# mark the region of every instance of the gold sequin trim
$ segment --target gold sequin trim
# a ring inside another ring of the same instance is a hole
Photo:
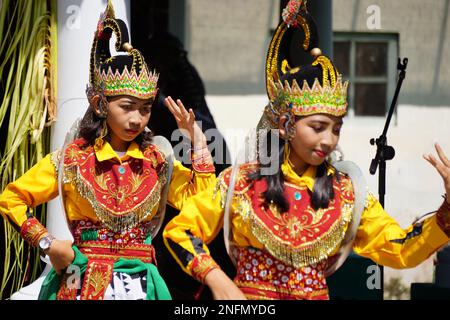
[[[365,203],[364,208],[367,209],[373,205],[374,203],[378,201],[374,194],[367,189]]]
[[[329,82],[330,82],[331,86],[335,86],[337,77],[336,72],[331,62],[327,57],[322,55],[322,56],[317,57],[313,63],[311,64],[314,66],[320,64],[323,70],[323,80],[322,84],[324,85]]]
[[[253,234],[266,248],[273,256],[287,264],[292,265],[297,268],[301,268],[328,258],[336,249],[343,239],[344,239],[348,224],[352,218],[354,202],[343,196],[343,192],[348,192],[347,188],[352,187],[350,183],[340,183],[341,193],[341,213],[340,217],[330,228],[327,232],[320,237],[308,243],[304,243],[297,248],[293,248],[291,242],[286,242],[275,236],[273,234],[257,216],[254,212],[251,200],[247,193],[248,189],[254,184],[250,183],[243,189],[233,193],[233,202],[235,206],[235,213],[240,215],[245,222],[249,223]],[[214,195],[220,192],[221,200],[221,207],[225,209],[228,188],[227,181],[225,181],[224,176],[227,172],[230,173],[230,169],[222,172],[219,176]],[[235,181],[239,182],[240,171]]]
[[[272,91],[270,85],[270,80],[275,82],[279,80],[278,77],[278,72],[277,68],[279,51],[280,44],[287,27],[286,24],[280,24],[276,31],[276,32],[270,44],[266,66],[266,77],[269,79],[266,79],[266,88],[268,93],[271,100],[275,97],[271,94]]]
[[[150,191],[146,199],[129,212],[119,215],[100,205],[96,199],[91,187],[84,180],[77,166],[66,167],[65,172],[64,183],[72,183],[76,186],[78,193],[90,203],[98,219],[113,231],[117,232],[126,228],[132,228],[148,218],[159,203],[161,198],[161,192],[163,187],[167,181],[166,172],[167,174],[167,166],[165,162],[163,167],[158,174],[158,180]]]
[[[250,223],[251,229],[253,234],[266,248],[273,256],[287,264],[292,265],[297,268],[301,268],[328,258],[335,250],[345,237],[345,233],[349,222],[351,221],[354,204],[354,202],[342,201],[340,218],[333,224],[327,232],[314,240],[307,243],[304,243],[295,249],[290,242],[286,242],[275,236],[257,216],[254,212],[251,200],[247,194],[241,194],[234,197],[236,204],[236,210],[246,222]],[[222,202],[226,201],[222,199]]]
[[[303,49],[306,50],[308,49],[310,42],[311,35],[310,32],[309,26],[305,19],[300,15],[297,15],[297,20],[303,29],[304,30],[305,38],[303,44]]]
[[[274,236],[271,230],[267,228],[263,222],[254,213],[250,199],[246,196],[239,196],[237,210],[244,220],[250,223],[251,229],[253,234],[266,248],[273,256],[287,264],[292,265],[297,268],[301,268],[325,259],[332,253],[343,239],[345,235],[346,228],[352,217],[353,204],[344,204],[341,208],[342,215],[325,234],[310,242],[293,249],[291,242],[286,242]]]
[[[298,289],[286,289],[282,287],[263,284],[259,283],[255,283],[239,281],[234,281],[236,285],[240,288],[249,288],[262,290],[267,291],[278,292],[284,294],[291,295],[299,297],[313,297],[323,295],[328,295],[328,289],[316,290],[312,292],[308,292],[302,291]]]
[[[59,171],[59,166],[61,154],[60,150],[56,150],[50,154],[50,159],[51,163],[53,166],[55,170],[55,176],[57,179]]]
[[[254,172],[257,168],[257,164],[247,164],[240,167],[236,175],[234,190],[234,195],[245,194],[253,185],[253,181],[248,180],[247,176],[249,172]],[[233,173],[231,166],[220,173],[217,179],[217,182],[213,194],[213,198],[214,200],[218,192],[220,192],[221,198],[221,207],[224,208],[230,180],[232,179],[231,174]],[[229,175],[229,177],[225,178],[225,175]],[[235,189],[238,188],[238,190]]]

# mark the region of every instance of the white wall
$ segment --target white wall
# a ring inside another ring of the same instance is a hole
[[[333,0],[333,31],[382,33],[387,32],[399,33],[399,56],[408,58],[407,79],[402,88],[404,100],[412,104],[435,105],[443,104],[448,106],[450,94],[447,88],[450,84],[450,65],[447,60],[450,55],[450,6],[447,0],[394,0]],[[379,21],[379,25],[372,24],[375,20]]]

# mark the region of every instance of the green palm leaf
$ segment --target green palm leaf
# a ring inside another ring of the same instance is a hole
[[[45,155],[49,150],[49,124],[55,120],[56,105],[55,101],[56,93],[56,0],[0,0],[0,129],[7,134],[4,147],[0,151],[0,185],[2,190],[11,182],[18,178]],[[4,262],[0,277],[0,298],[6,298],[26,284],[34,280],[41,271],[39,256],[35,250],[28,247],[22,240],[19,235],[5,220],[3,224],[0,252]],[[41,206],[34,212],[38,219],[44,224],[45,206]]]

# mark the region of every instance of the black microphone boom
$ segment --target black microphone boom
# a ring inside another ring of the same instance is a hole
[[[397,70],[400,70],[398,82],[393,99],[391,103],[383,132],[378,139],[373,139],[375,138],[370,139],[370,145],[377,145],[376,156],[371,162],[369,172],[373,175],[375,174],[378,166],[379,166],[379,181],[378,185],[379,193],[379,201],[384,209],[385,201],[386,169],[386,161],[394,158],[395,154],[395,149],[391,146],[387,145],[387,133],[392,116],[396,105],[399,92],[403,81],[405,77],[408,59],[404,57],[402,65],[400,58],[398,58]],[[380,274],[381,292],[383,292],[384,284],[384,274],[382,266],[378,266]]]
[[[399,77],[397,85],[393,99],[391,103],[389,111],[384,128],[383,132],[378,139],[371,138],[370,142],[371,146],[376,144],[377,148],[376,155],[374,159],[372,159],[369,171],[373,176],[376,172],[378,165],[379,167],[379,201],[384,208],[385,191],[386,177],[386,161],[394,158],[395,154],[395,149],[391,146],[387,145],[387,133],[390,123],[393,114],[396,106],[399,92],[406,74],[406,70],[408,59],[404,58],[402,64],[400,58],[398,58],[397,70],[400,70]]]

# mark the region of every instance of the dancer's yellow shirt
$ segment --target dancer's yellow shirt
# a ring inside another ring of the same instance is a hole
[[[18,179],[8,185],[0,196],[0,214],[20,228],[27,218],[27,208],[33,208],[58,196],[58,178],[55,164],[51,153],[45,157]],[[216,177],[214,173],[199,172],[187,168],[175,159],[167,197],[168,204],[180,210],[187,198],[200,191],[213,190],[216,184]],[[66,213],[69,221],[80,220],[88,220],[96,222],[97,218],[92,207],[87,200],[80,195],[75,186],[71,184],[64,184],[64,191],[66,195],[65,204]],[[143,159],[144,155],[136,143],[132,142],[123,157],[119,157],[108,142],[105,142],[102,148],[95,152],[98,161],[116,161],[122,163],[132,159]],[[158,206],[156,206],[148,220],[156,213]]]
[[[395,220],[385,212],[380,203],[371,193],[367,193],[364,209],[353,246],[354,252],[370,259],[379,264],[395,268],[409,268],[417,265],[426,259],[439,248],[447,243],[450,239],[438,225],[436,216],[429,217],[419,226],[412,225],[405,229],[401,228]],[[212,263],[207,245],[217,236],[223,225],[224,212],[222,195],[209,189],[189,199],[178,216],[174,217],[166,226],[163,235],[166,245],[184,271],[201,281],[198,274],[206,275],[201,271],[209,269]],[[240,247],[252,247],[262,250],[265,246],[253,235],[250,223],[244,220],[239,212],[244,210],[233,201],[231,207],[230,215],[231,219],[229,226],[232,231],[233,242]],[[309,190],[313,190],[317,167],[311,166],[302,176],[298,176],[292,169],[286,161],[282,166],[283,174],[286,182],[293,184],[306,186]]]

